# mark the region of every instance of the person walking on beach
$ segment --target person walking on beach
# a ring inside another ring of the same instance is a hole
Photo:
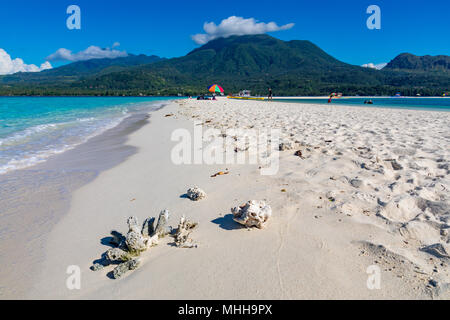
[[[268,90],[268,100],[272,100],[273,99],[273,95],[272,90],[270,87]]]
[[[331,103],[332,101],[333,96],[334,98],[334,93],[331,93],[328,100],[328,103]]]

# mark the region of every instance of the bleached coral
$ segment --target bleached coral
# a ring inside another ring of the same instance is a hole
[[[123,250],[119,248],[111,248],[106,252],[106,256],[108,260],[112,262],[115,261],[127,261],[129,260],[134,256],[128,252]]]
[[[137,217],[130,217],[127,219],[128,229],[126,236],[116,231],[111,232],[112,237],[108,243],[114,247],[105,252],[102,259],[90,268],[94,271],[101,270],[112,263],[120,263],[113,271],[113,276],[117,279],[130,270],[134,270],[139,266],[140,262],[138,258],[142,253],[152,246],[158,244],[158,240],[171,232],[171,228],[168,226],[169,212],[167,209],[160,212],[156,228],[153,227],[155,218],[149,218],[145,220],[142,226],[139,226]]]
[[[162,211],[161,210],[158,220],[153,236],[157,235],[159,239],[160,238],[161,238],[168,234],[172,231],[170,226],[168,226],[169,215],[169,211],[166,209]]]
[[[175,243],[177,247],[188,248],[192,248],[197,247],[197,244],[193,243],[193,241],[190,237],[190,235],[194,228],[196,228],[198,224],[189,220],[183,215],[180,220],[180,222],[174,236],[175,238]]]
[[[116,280],[117,279],[123,276],[128,271],[137,269],[140,264],[140,260],[138,259],[134,259],[122,263],[117,266],[113,271],[113,276]]]
[[[131,230],[127,233],[126,238],[126,243],[130,252],[134,252],[145,251],[147,248],[147,239],[144,238],[140,232],[136,232],[132,230]]]
[[[233,220],[239,223],[248,227],[252,227],[254,226],[258,228],[264,228],[268,220],[272,214],[272,208],[263,201],[251,200],[244,205],[237,207],[231,209],[233,216]]]
[[[206,192],[199,188],[199,187],[196,186],[187,190],[187,194],[188,198],[194,201],[198,201],[206,197]]]
[[[279,151],[283,151],[290,150],[294,148],[294,143],[290,141],[284,141],[279,144]]]

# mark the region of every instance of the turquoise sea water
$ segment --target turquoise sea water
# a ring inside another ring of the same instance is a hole
[[[134,113],[144,112],[162,105],[166,101],[175,98],[99,97],[0,97],[0,174],[27,167],[46,160],[52,155],[64,152],[117,125],[127,117]],[[450,111],[450,98],[370,98],[374,102],[373,106],[364,104],[369,98],[342,98],[333,100],[332,105],[347,105],[429,110]],[[327,104],[327,99],[273,99],[279,101],[323,104]]]
[[[409,98],[400,97],[374,98],[344,97],[343,98],[333,99],[331,104],[342,105],[374,107],[394,108],[407,109],[426,110],[439,111],[450,111],[450,97],[423,98],[417,97]],[[280,98],[273,101],[319,104],[328,104],[328,98],[300,99],[284,99]],[[371,106],[363,103],[367,100],[372,100],[373,104]]]
[[[18,169],[25,168],[44,161],[52,155],[64,152],[117,125],[127,117],[134,113],[144,112],[162,105],[170,98],[96,97],[0,97],[0,174]]]

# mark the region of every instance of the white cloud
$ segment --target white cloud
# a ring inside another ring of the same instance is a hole
[[[114,45],[113,43],[112,48],[119,47],[120,45],[120,43],[118,42],[114,42]]]
[[[126,52],[108,48],[101,48],[97,46],[91,46],[86,49],[80,52],[74,53],[70,50],[63,48],[58,49],[56,52],[47,57],[47,60],[52,61],[70,61],[74,62],[77,61],[81,61],[93,59],[107,58],[111,59],[121,57],[125,57],[129,55]],[[117,42],[113,44],[113,48],[121,45]]]
[[[51,64],[49,64],[51,63],[47,61],[43,63],[42,63],[40,67],[41,71],[51,69],[53,68]]]
[[[265,33],[291,29],[294,25],[294,23],[290,23],[279,27],[275,22],[271,22],[267,23],[259,22],[253,18],[244,19],[243,17],[230,16],[229,18],[222,20],[218,26],[213,22],[205,22],[203,28],[206,33],[193,35],[192,38],[197,44],[204,44],[214,39],[221,37],[228,37],[234,35],[242,35],[261,34]]]
[[[51,64],[47,61],[39,67],[33,64],[25,64],[23,60],[19,58],[11,59],[11,57],[5,50],[0,48],[0,75],[13,74],[19,72],[39,72],[43,70],[50,69],[52,68]]]
[[[388,64],[386,63],[374,64],[372,63],[369,63],[361,65],[362,67],[374,69],[380,70],[386,66]]]

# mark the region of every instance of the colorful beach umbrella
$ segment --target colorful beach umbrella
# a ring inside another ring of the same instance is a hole
[[[214,84],[208,87],[209,92],[218,93],[223,93],[224,91],[222,87],[216,84]]]

